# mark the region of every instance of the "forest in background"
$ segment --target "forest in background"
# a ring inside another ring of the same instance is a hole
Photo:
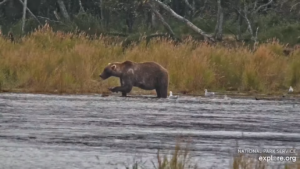
[[[300,26],[299,22],[300,12],[300,0],[50,0],[12,0],[2,0],[0,3],[0,23],[2,34],[7,35],[10,31],[18,38],[22,33],[23,4],[27,3],[26,18],[26,22],[24,28],[24,34],[34,31],[40,25],[44,25],[46,21],[55,30],[70,32],[74,32],[83,31],[91,35],[101,35],[116,36],[127,39],[134,40],[138,40],[141,35],[150,37],[165,36],[170,36],[179,40],[189,36],[196,40],[200,40],[204,37],[214,41],[222,40],[252,42],[263,42],[272,38],[278,38],[280,42],[287,43],[294,45],[300,42]]]

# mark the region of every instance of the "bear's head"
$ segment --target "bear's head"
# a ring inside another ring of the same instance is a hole
[[[103,71],[99,76],[104,80],[112,76],[119,77],[121,76],[120,68],[120,64],[116,63],[109,63],[108,66],[105,67]]]

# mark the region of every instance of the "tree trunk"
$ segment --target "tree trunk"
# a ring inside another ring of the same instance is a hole
[[[57,0],[57,2],[59,6],[61,12],[64,18],[69,21],[70,19],[70,17],[68,13],[64,3],[63,0]]]
[[[103,1],[101,0],[99,0],[100,14],[101,16],[100,17],[102,21],[104,21],[103,8]]]
[[[221,0],[217,0],[218,7],[217,18],[217,23],[215,29],[215,39],[220,40],[222,40],[223,26],[223,21],[224,17],[223,10],[221,4]]]
[[[0,5],[4,4],[7,0],[2,0],[4,1],[0,2]]]
[[[248,7],[245,1],[244,6],[244,17],[248,25],[248,29],[251,35],[251,39],[254,40],[254,36],[253,31],[250,20],[248,18]]]
[[[25,0],[23,6],[23,12],[22,25],[22,34],[24,34],[24,31],[26,19],[27,3],[27,0]]]
[[[186,24],[189,28],[193,30],[204,37],[204,38],[209,40],[211,41],[215,41],[213,37],[202,30],[196,26],[191,22],[183,17],[179,15],[168,6],[163,3],[159,0],[151,0],[163,8],[168,12],[174,17],[178,20]]]
[[[134,16],[132,12],[133,11],[129,11],[127,12],[126,23],[128,28],[128,32],[131,33],[132,33],[134,21]]]
[[[155,29],[157,25],[156,20],[156,14],[153,12],[151,12],[151,28],[154,29]]]
[[[77,0],[79,1],[80,10],[78,11],[82,12],[86,12],[85,11],[83,7],[82,2],[81,0]]]
[[[26,4],[26,9],[33,18],[40,24],[41,24],[37,17],[35,16],[27,6]],[[25,3],[21,0],[19,0],[24,7]]]
[[[150,9],[151,7],[151,29],[155,29],[157,25],[156,19],[158,18],[156,18],[157,14],[155,13],[156,12],[154,11],[159,12],[155,10],[157,9],[156,8],[156,5],[155,4],[151,4]]]
[[[242,31],[241,28],[243,21],[242,15],[240,14],[242,13],[241,4],[239,4],[238,15],[238,31],[237,40],[241,40],[242,36],[241,38]]]
[[[103,21],[101,21],[104,28],[109,30],[109,25],[111,16],[111,12],[110,8],[105,6],[104,3],[104,1],[103,0],[99,0],[99,4],[101,19]]]
[[[60,17],[57,12],[58,11],[53,11],[54,15],[58,21],[60,21]]]

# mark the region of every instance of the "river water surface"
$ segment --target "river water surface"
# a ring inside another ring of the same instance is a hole
[[[125,98],[116,96],[102,97],[98,95],[48,95],[26,94],[0,94],[0,168],[7,169],[83,169],[124,168],[135,161],[143,161],[146,168],[152,168],[151,160],[155,161],[157,149],[172,150],[178,137],[192,140],[191,154],[194,160],[203,168],[218,168],[225,169],[229,167],[232,159],[232,155],[237,149],[256,148],[293,148],[300,149],[300,111],[299,100],[287,101],[268,101],[249,99],[233,99],[194,97],[181,97],[177,100],[161,99],[142,97],[129,97]]]

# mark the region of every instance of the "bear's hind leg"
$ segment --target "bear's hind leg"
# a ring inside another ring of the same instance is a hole
[[[157,98],[161,98],[161,94],[160,91],[161,93],[160,88],[156,88]]]
[[[126,97],[127,95],[127,93],[126,92],[122,92],[122,97]]]
[[[168,91],[168,87],[164,85],[162,86],[160,86],[159,89],[160,98],[167,98],[168,93],[167,89]]]

